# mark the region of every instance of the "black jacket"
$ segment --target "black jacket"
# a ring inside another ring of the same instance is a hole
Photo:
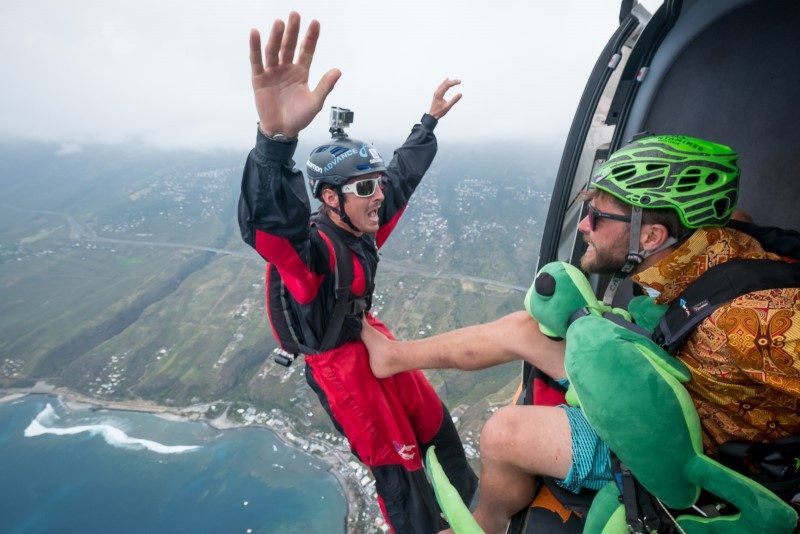
[[[267,261],[267,298],[271,324],[276,338],[284,347],[291,338],[310,347],[317,347],[333,314],[335,281],[331,248],[319,234],[310,230],[311,209],[303,174],[294,168],[293,154],[297,144],[272,141],[258,132],[256,146],[249,155],[244,169],[238,214],[242,238]],[[385,199],[379,211],[380,229],[376,234],[358,237],[342,229],[337,229],[337,233],[352,252],[354,272],[353,294],[371,299],[378,260],[377,249],[383,245],[402,214],[410,197],[430,165],[437,151],[437,144],[433,129],[438,121],[426,113],[401,147],[395,150],[393,158],[387,167],[387,183],[384,193]],[[361,326],[360,317],[347,316],[336,346],[359,338]],[[281,301],[288,294],[290,303]]]

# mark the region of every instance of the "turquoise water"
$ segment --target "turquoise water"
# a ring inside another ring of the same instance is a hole
[[[99,532],[132,533],[191,532],[216,533],[312,533],[344,532],[346,504],[338,484],[320,461],[283,445],[271,432],[263,429],[239,429],[219,431],[200,423],[169,421],[150,414],[103,411],[68,411],[53,397],[31,396],[17,402],[0,404],[0,533],[92,533]]]

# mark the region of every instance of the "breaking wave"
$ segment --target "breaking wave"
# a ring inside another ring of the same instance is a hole
[[[174,454],[187,452],[201,448],[201,446],[185,445],[168,446],[151,440],[132,437],[128,436],[124,431],[108,424],[79,425],[65,428],[50,426],[60,418],[49,403],[45,407],[28,426],[24,431],[25,437],[33,437],[48,434],[63,436],[78,434],[86,432],[92,435],[101,435],[109,445],[120,448],[135,449],[144,449],[161,454]]]

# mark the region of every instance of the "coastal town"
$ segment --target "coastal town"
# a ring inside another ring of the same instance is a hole
[[[252,406],[243,407],[236,404],[222,403],[198,404],[182,408],[160,406],[148,401],[115,401],[105,398],[82,395],[61,387],[56,387],[39,381],[33,387],[27,388],[0,390],[0,401],[12,401],[31,394],[58,396],[70,410],[101,409],[149,413],[205,423],[214,428],[222,430],[243,427],[262,427],[268,429],[286,445],[316,458],[329,466],[328,471],[335,477],[342,489],[348,506],[345,527],[346,533],[373,534],[390,532],[378,508],[374,477],[351,453],[347,439],[337,433],[312,428],[308,421],[299,421],[277,408],[264,411]],[[468,458],[477,458],[477,446],[476,439],[470,430],[464,440],[464,447]],[[109,388],[104,386],[113,382],[100,384],[97,393],[110,393]],[[454,415],[454,421],[458,423],[458,417]]]
[[[9,199],[8,212],[26,225],[9,228],[0,238],[0,263],[3,267],[5,305],[11,320],[4,327],[6,341],[0,356],[0,395],[46,394],[59,397],[69,410],[111,410],[145,412],[206,423],[216,428],[251,427],[267,429],[338,480],[349,507],[341,512],[343,532],[387,532],[377,503],[374,479],[351,453],[348,442],[336,433],[305,379],[302,361],[285,368],[274,361],[279,353],[266,322],[263,261],[240,240],[230,216],[235,205],[239,167],[229,159],[178,164],[163,155],[153,154],[117,172],[113,189],[103,180],[71,181],[79,189],[45,209],[27,204],[27,188]],[[529,173],[513,167],[486,183],[481,177],[493,175],[494,169],[480,163],[470,166],[469,177],[448,169],[433,169],[381,257],[381,274],[372,312],[393,327],[397,337],[419,337],[470,324],[517,307],[535,259],[537,231],[550,195],[531,183]],[[513,394],[518,372],[516,367],[467,376],[436,370],[429,375],[435,387],[441,388],[471,463],[477,468],[478,436],[486,417]],[[108,167],[100,155],[92,166],[81,164],[73,172],[91,177]],[[520,201],[495,209],[499,202],[512,195]],[[58,180],[39,189],[61,193]],[[51,162],[63,166],[60,155]]]
[[[329,471],[340,482],[348,504],[347,523],[347,532],[358,533],[389,532],[389,528],[384,521],[378,506],[374,479],[368,470],[351,454],[349,443],[345,437],[335,433],[311,428],[310,421],[297,421],[276,407],[266,411],[259,411],[253,406],[236,408],[232,414],[226,407],[223,413],[214,418],[208,418],[221,410],[217,405],[201,405],[181,410],[182,415],[198,413],[200,409],[207,407],[206,420],[215,428],[224,428],[234,426],[262,426],[271,430],[286,444],[319,458],[330,466]],[[470,430],[463,441],[465,451],[468,458],[478,458],[478,448],[476,436]],[[272,354],[287,357],[291,357],[277,347]],[[453,421],[458,424],[458,413],[464,410],[454,409]],[[280,380],[288,380],[289,374],[296,368],[291,368]]]

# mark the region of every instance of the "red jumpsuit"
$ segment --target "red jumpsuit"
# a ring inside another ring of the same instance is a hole
[[[387,379],[376,379],[370,369],[366,347],[360,339],[361,316],[348,314],[334,349],[306,356],[306,377],[337,429],[348,438],[353,453],[371,470],[375,478],[380,507],[386,520],[396,533],[434,533],[445,526],[421,464],[427,448],[436,444],[437,456],[463,499],[469,503],[478,483],[466,460],[463,447],[446,408],[421,371],[403,372]],[[296,144],[271,141],[259,133],[255,149],[250,153],[244,170],[239,208],[239,223],[243,238],[267,261],[267,301],[274,303],[279,294],[291,296],[283,306],[268,306],[274,335],[281,344],[290,339],[311,347],[318,346],[333,313],[335,283],[333,250],[326,237],[309,229],[311,212],[303,175],[295,169],[292,159]],[[354,276],[351,292],[371,302],[378,259],[377,252],[396,225],[410,197],[435,156],[437,146],[433,130],[437,120],[426,114],[387,166],[385,198],[380,210],[380,230],[374,235],[357,236],[342,229],[335,230],[352,255]],[[367,312],[368,321],[389,336],[389,329]]]

